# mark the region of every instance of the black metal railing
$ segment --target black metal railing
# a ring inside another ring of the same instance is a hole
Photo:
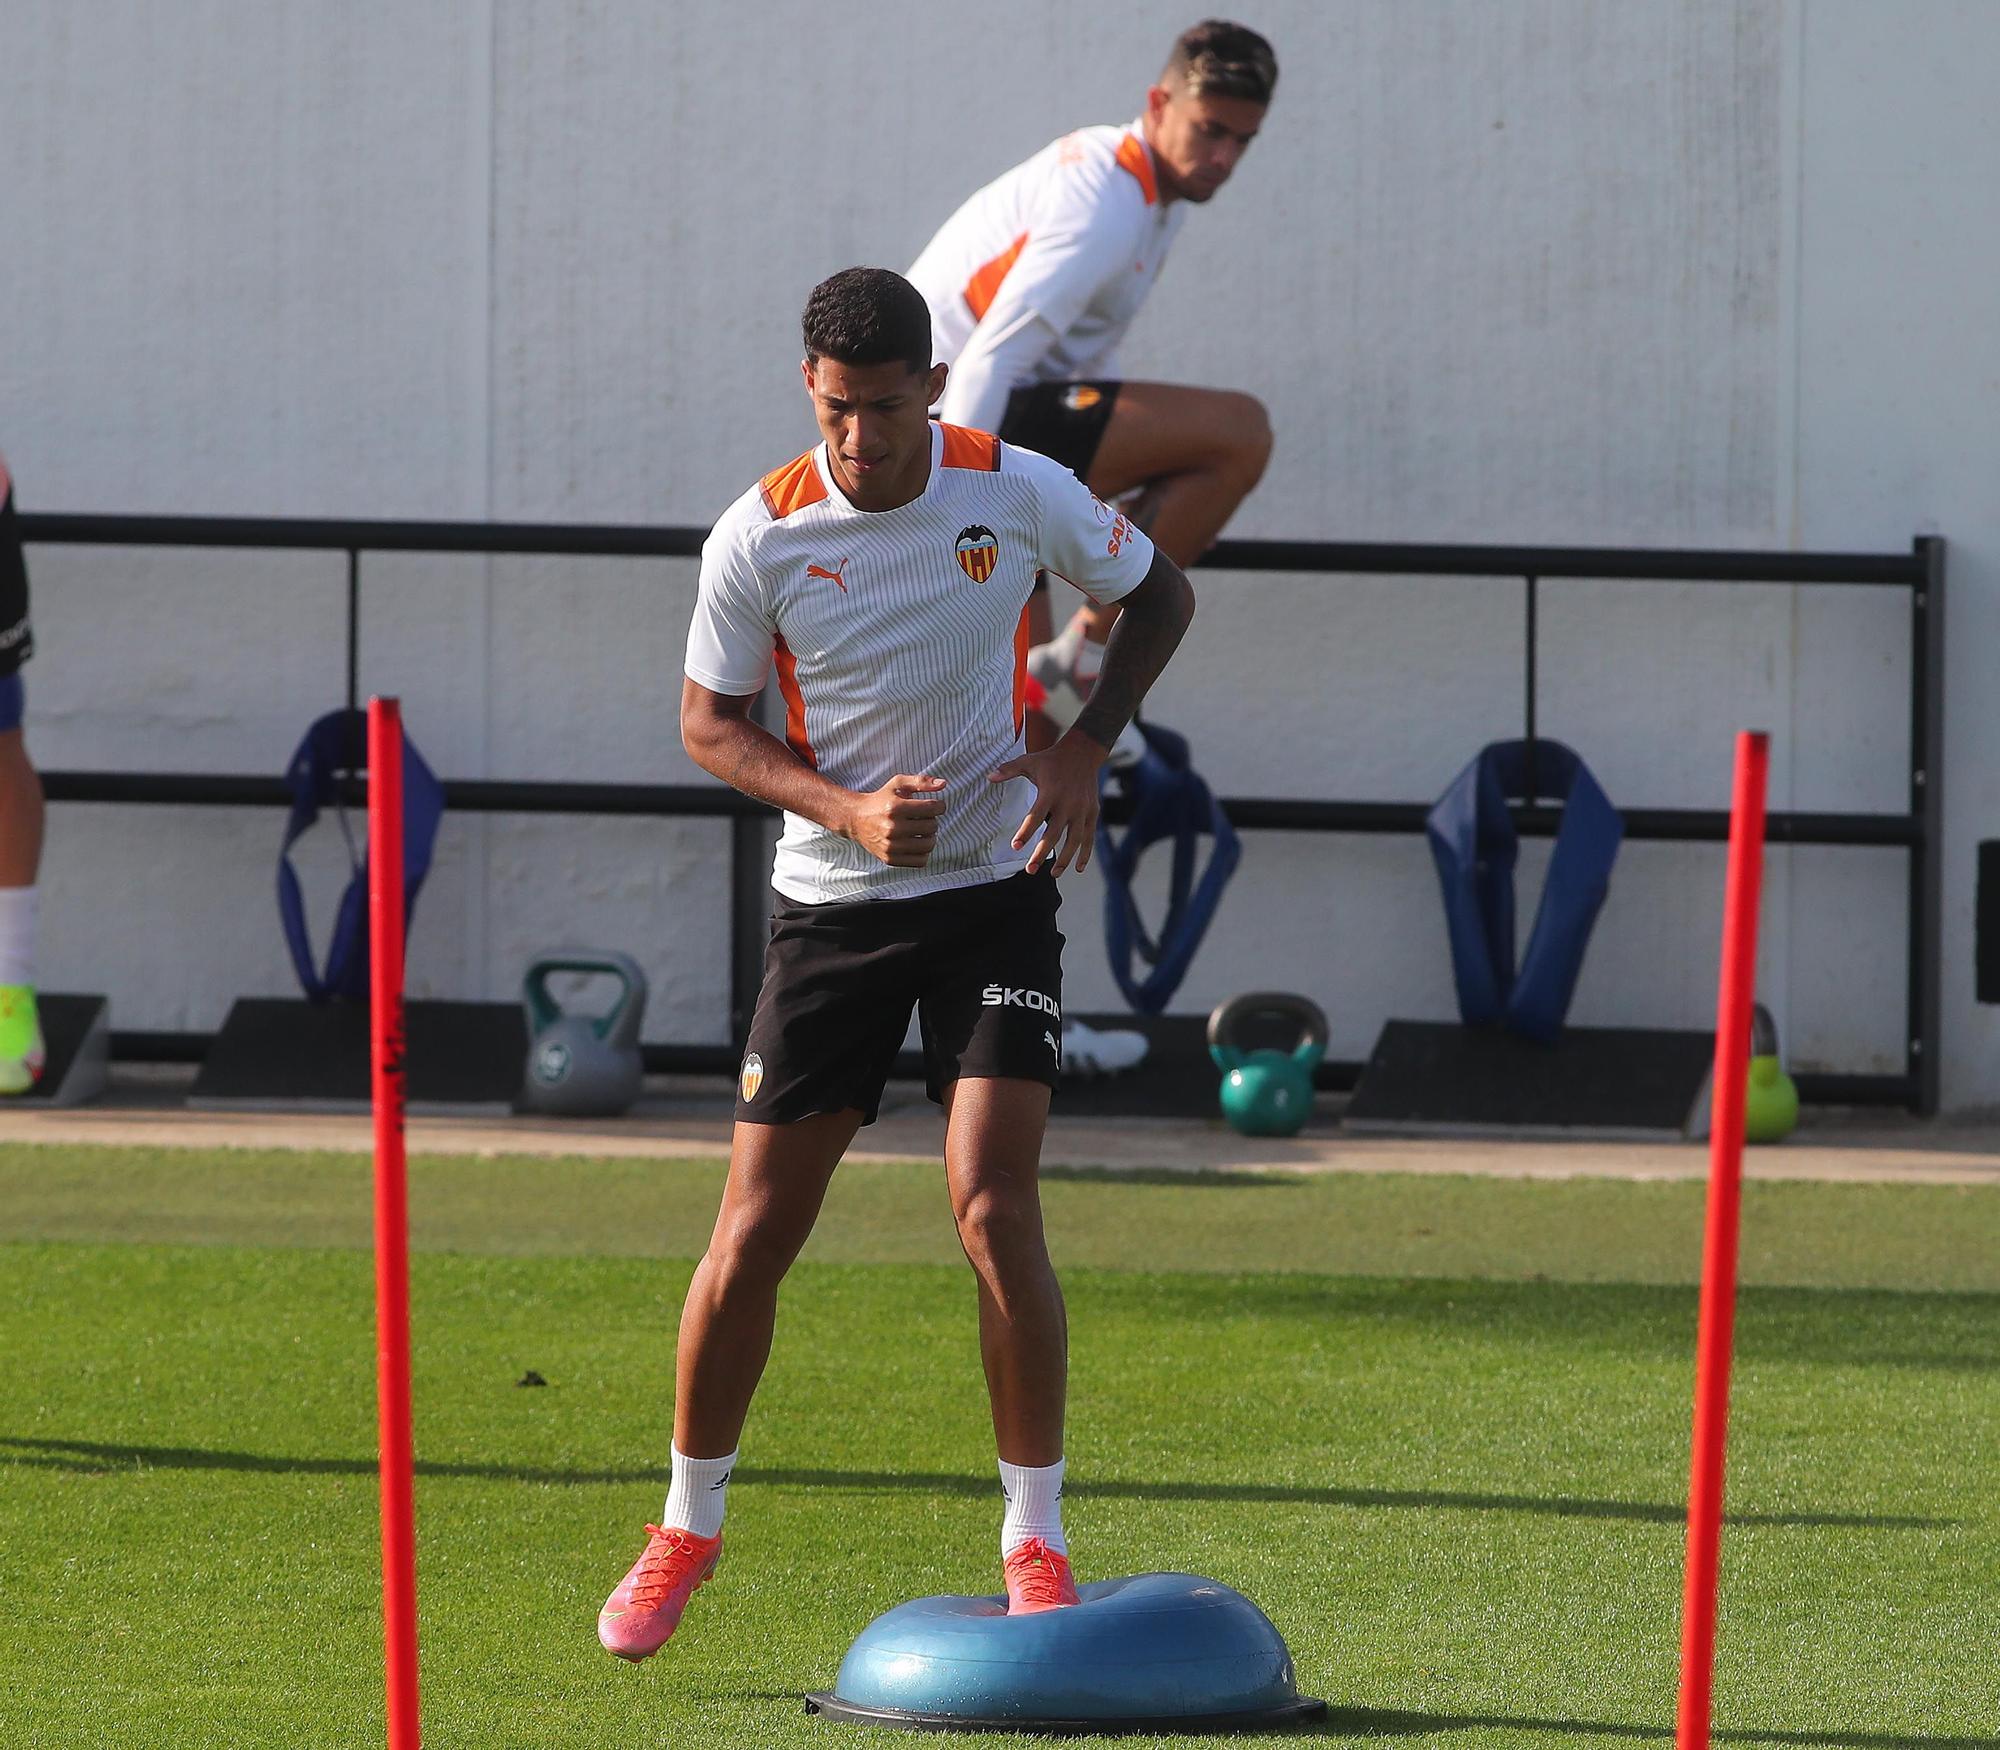
[[[1802,1096],[1821,1102],[1904,1106],[1926,1116],[1938,1109],[1939,1077],[1943,660],[1945,541],[1919,536],[1907,555],[1224,540],[1200,563],[1235,571],[1365,575],[1477,576],[1521,582],[1524,622],[1523,734],[1532,744],[1537,734],[1539,583],[1546,578],[1900,588],[1911,594],[1908,812],[1769,813],[1767,838],[1779,844],[1902,847],[1908,857],[1904,1072],[1801,1075]],[[704,530],[634,526],[26,514],[19,521],[29,544],[329,551],[346,555],[346,698],[358,704],[362,555],[395,552],[683,559],[699,557]],[[466,812],[723,818],[732,824],[730,1036],[742,1040],[754,1002],[764,935],[768,809],[721,786],[447,780],[447,807]],[[230,774],[49,771],[42,776],[51,801],[283,807],[290,801],[279,778]],[[1238,829],[1369,834],[1421,832],[1429,803],[1236,797],[1223,800]],[[1729,818],[1724,810],[1621,808],[1627,838],[1679,842],[1726,842]],[[648,1063],[661,1068],[727,1068],[735,1061],[732,1047],[666,1044],[648,1047]],[[196,1035],[123,1034],[113,1044],[131,1053],[190,1055],[204,1042]],[[1552,835],[1560,810],[1528,805],[1515,816],[1524,835]]]

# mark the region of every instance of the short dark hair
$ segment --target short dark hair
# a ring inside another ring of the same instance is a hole
[[[814,362],[824,357],[849,365],[875,365],[900,362],[919,374],[928,371],[934,361],[930,311],[921,293],[900,274],[881,268],[849,267],[822,281],[809,296],[801,319],[806,356]]]
[[[1275,91],[1278,75],[1277,58],[1268,40],[1250,28],[1227,20],[1207,19],[1184,31],[1175,41],[1163,77],[1180,81],[1191,94],[1238,98],[1268,106]]]

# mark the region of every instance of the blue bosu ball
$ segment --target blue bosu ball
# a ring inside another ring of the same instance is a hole
[[[832,1693],[808,1696],[807,1711],[858,1723],[930,1729],[1109,1730],[1277,1727],[1321,1717],[1325,1703],[1299,1697],[1290,1652],[1273,1624],[1251,1600],[1218,1581],[1177,1573],[1151,1573],[1082,1585],[1078,1606],[1009,1617],[1004,1597],[937,1596],[910,1601],[879,1616],[860,1633],[843,1661]]]

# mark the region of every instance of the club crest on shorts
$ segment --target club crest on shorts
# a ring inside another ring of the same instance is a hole
[[[960,531],[955,544],[955,557],[962,571],[975,583],[983,583],[990,578],[997,564],[998,548],[997,538],[991,530],[982,525],[970,525]]]
[[[1092,385],[1078,383],[1068,387],[1062,397],[1062,403],[1067,410],[1073,413],[1085,412],[1099,405],[1103,399],[1102,391]]]
[[[746,1057],[742,1066],[739,1083],[741,1099],[747,1103],[754,1100],[763,1083],[765,1071],[760,1055],[753,1052]]]

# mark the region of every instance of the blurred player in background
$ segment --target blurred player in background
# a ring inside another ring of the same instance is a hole
[[[931,310],[936,354],[952,368],[937,414],[949,423],[985,430],[1063,463],[1104,500],[1128,498],[1123,509],[1179,565],[1190,566],[1206,551],[1265,470],[1273,440],[1264,405],[1241,392],[1118,379],[1115,351],[1155,280],[1189,207],[1208,202],[1228,180],[1259,129],[1278,82],[1276,57],[1266,38],[1239,24],[1209,19],[1181,33],[1137,120],[1122,126],[1093,126],[1065,136],[972,195],[944,224],[909,271]],[[1029,747],[1044,746],[1076,719],[1098,676],[1118,604],[1086,602],[1053,640],[1044,582],[1031,621]],[[1073,1021],[1065,1030],[1065,1067],[1084,1072],[1128,1068],[1146,1054],[1142,1034],[1098,1032]],[[1128,728],[1110,763],[1124,765],[1144,750],[1136,729]]]
[[[975,1274],[980,1340],[1004,1497],[1000,1550],[1011,1613],[1076,1604],[1061,1517],[1067,1360],[1066,1312],[1044,1239],[1037,1174],[1060,1049],[1062,951],[1056,876],[1092,855],[1101,764],[1183,636],[1194,600],[1179,566],[1048,458],[927,417],[945,383],[923,297],[894,272],[851,268],[816,287],[803,314],[806,389],[824,442],[766,477],[723,515],[705,545],[682,694],[686,750],[710,774],[784,811],[769,954],[740,1076],[729,1173],[711,1242],[689,1286],[679,1330],[671,1485],[661,1524],[599,1615],[600,1641],[620,1657],[642,1660],[663,1645],[720,1556],[725,1495],[750,1403],[770,1351],[779,1284],[811,1231],[836,1164],[876,1107],[914,1011],[920,1022],[928,1092],[946,1111],[945,1172],[961,1243]],[[1044,751],[1024,752],[1028,604],[1040,569],[1056,568],[1096,601],[1125,605],[1092,696],[1072,727]],[[782,738],[756,723],[750,709],[773,671],[787,711]]]
[[[935,350],[952,371],[937,413],[946,422],[986,430],[1064,463],[1102,499],[1143,491],[1134,519],[1182,567],[1200,558],[1262,474],[1273,442],[1264,406],[1246,393],[1117,379],[1114,352],[1151,288],[1190,204],[1204,204],[1224,186],[1258,131],[1278,81],[1275,55],[1264,37],[1240,25],[1211,19],[1181,34],[1137,121],[1070,133],[971,196],[943,225],[909,272],[932,312]],[[1076,694],[1087,698],[1117,608],[1089,604],[1068,629]]]
[[[32,1089],[41,1075],[45,1055],[34,990],[37,884],[44,825],[44,802],[39,778],[28,757],[23,736],[24,687],[20,670],[32,651],[27,578],[11,479],[4,458],[0,458],[0,1095],[19,1095]]]

